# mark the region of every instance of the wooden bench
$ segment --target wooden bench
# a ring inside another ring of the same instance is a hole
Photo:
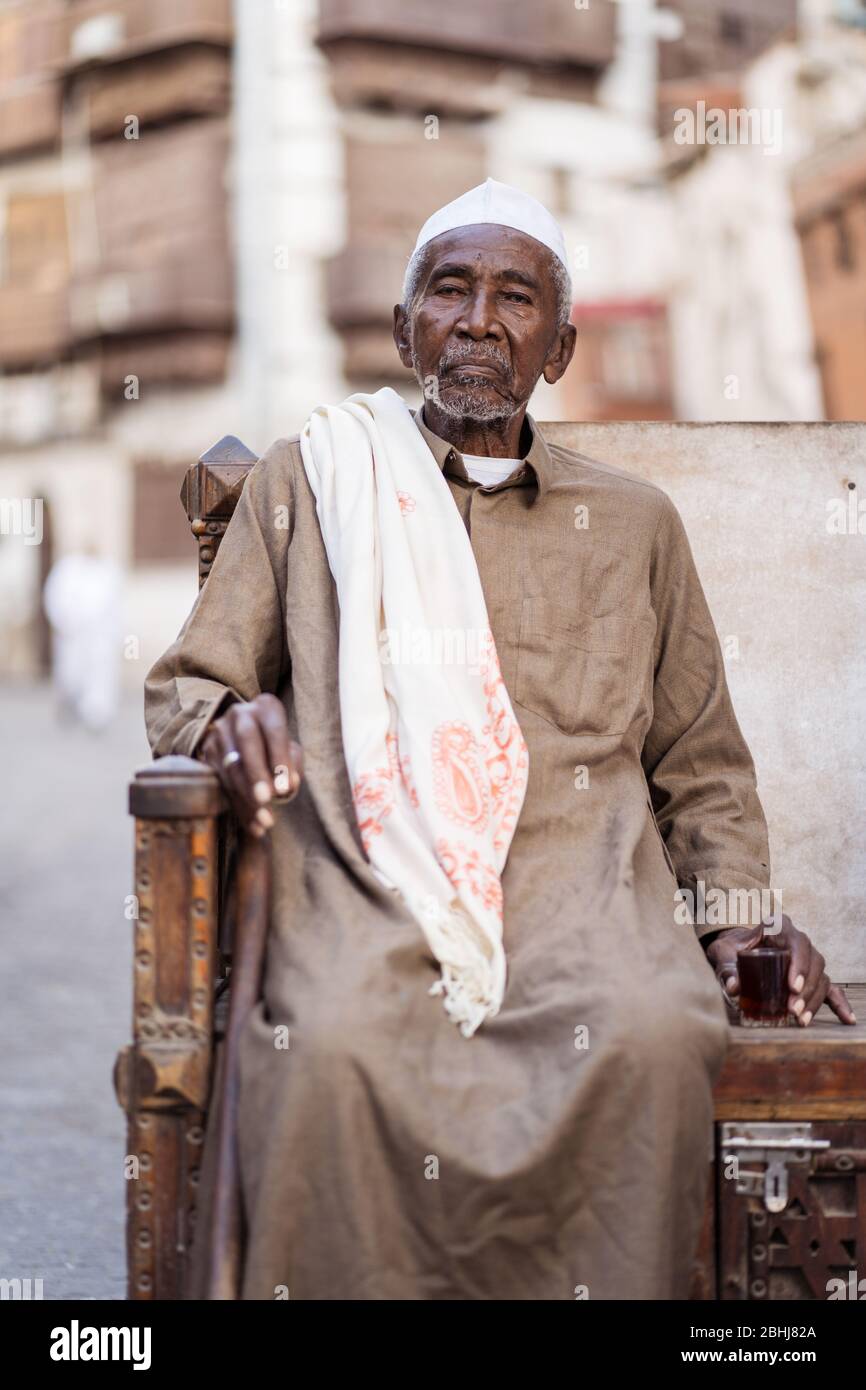
[[[114,1075],[118,1098],[128,1117],[128,1155],[137,1159],[137,1174],[127,1184],[128,1296],[134,1300],[182,1298],[195,1217],[197,1182],[213,1074],[214,1041],[224,1030],[225,986],[231,961],[231,823],[217,777],[207,766],[187,758],[168,756],[139,771],[130,786],[130,810],[135,819],[135,885],[133,1042],[118,1057]],[[692,1296],[697,1299],[826,1299],[830,1279],[848,1280],[862,1263],[866,1297],[866,985],[848,990],[859,1021],[856,1028],[842,1026],[825,1007],[809,1029],[757,1030],[733,1026],[730,1052],[716,1088],[716,1121],[704,1229],[693,1272]],[[231,436],[224,438],[189,469],[181,495],[199,550],[199,578],[203,585],[256,455]]]

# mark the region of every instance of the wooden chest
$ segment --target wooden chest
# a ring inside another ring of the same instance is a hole
[[[844,1027],[825,1006],[809,1029],[744,1029],[732,1023],[732,1045],[715,1091],[715,1135],[704,1230],[692,1287],[692,1298],[748,1301],[866,1298],[866,985],[853,985],[847,991],[859,1023]]]

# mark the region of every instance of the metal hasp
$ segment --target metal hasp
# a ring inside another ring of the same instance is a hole
[[[788,1167],[792,1164],[809,1164],[812,1152],[829,1149],[830,1140],[813,1138],[811,1123],[723,1123],[722,1128],[722,1160],[724,1173],[731,1159],[735,1160],[736,1193],[744,1195],[762,1195],[766,1209],[773,1214],[785,1211],[789,1198]],[[750,1159],[766,1164],[765,1170],[744,1169],[739,1164]]]

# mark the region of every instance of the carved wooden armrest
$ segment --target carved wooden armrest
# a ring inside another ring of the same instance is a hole
[[[218,818],[227,807],[216,775],[207,765],[186,757],[165,757],[138,771],[130,785],[129,806],[135,821],[134,971],[133,1043],[119,1054],[115,1068],[115,1089],[128,1118],[127,1205],[128,1296],[132,1299],[181,1299],[195,1208],[196,1191],[212,1070],[214,989],[217,959],[219,883]]]

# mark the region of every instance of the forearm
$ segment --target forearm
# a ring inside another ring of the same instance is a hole
[[[273,525],[275,509],[287,497],[287,481],[278,441],[250,473],[207,581],[179,635],[150,671],[145,681],[145,714],[148,738],[155,757],[171,753],[198,756],[207,727],[234,703],[251,701],[264,693],[277,693],[289,673],[284,614],[287,549],[291,531]]]
[[[735,923],[741,907],[751,918],[769,888],[770,864],[767,825],[758,794],[754,763],[736,718],[728,689],[723,657],[682,524],[674,508],[668,502],[662,513],[654,544],[652,594],[657,623],[653,693],[653,718],[641,756],[656,818],[682,889],[690,895],[693,910],[710,894],[727,896],[729,909],[724,917],[695,920],[699,936]]]

